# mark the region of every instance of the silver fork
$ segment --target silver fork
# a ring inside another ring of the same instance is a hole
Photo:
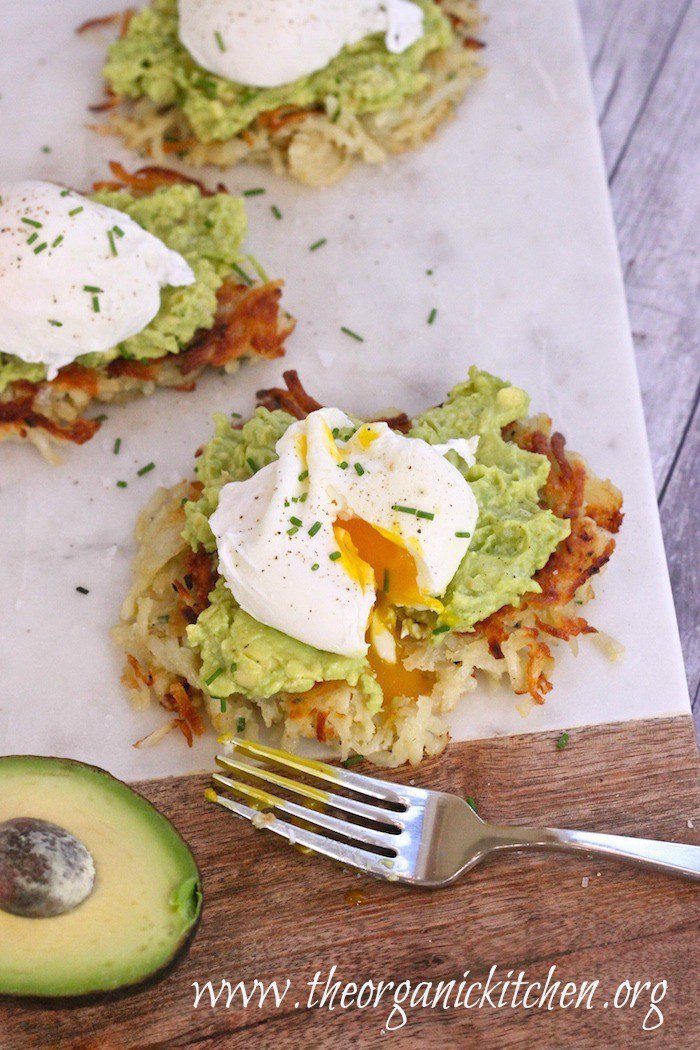
[[[227,740],[233,754],[216,756],[217,764],[229,774],[241,774],[262,782],[258,788],[235,776],[213,773],[213,780],[226,794],[209,789],[206,797],[232,812],[296,844],[377,877],[424,887],[446,886],[495,851],[540,849],[583,853],[632,863],[700,881],[700,846],[572,830],[499,826],[484,822],[464,799],[452,794],[386,782],[238,738]],[[314,778],[326,786],[316,787],[276,771],[270,764]],[[272,792],[269,788],[279,788],[304,800],[300,805]],[[274,815],[274,810],[302,823],[298,825]],[[329,788],[351,791],[351,798]],[[328,813],[328,809],[345,815],[346,820]],[[246,798],[252,806],[239,801],[231,795]],[[321,831],[309,830],[309,824]]]

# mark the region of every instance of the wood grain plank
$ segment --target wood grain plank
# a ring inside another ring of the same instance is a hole
[[[680,29],[689,0],[665,0],[664,4],[655,0],[579,0],[579,4],[603,145],[609,172],[614,171],[652,91],[671,47]]]
[[[686,436],[661,499],[661,517],[664,533],[667,538],[667,555],[684,653],[686,670],[699,739],[700,735],[700,607],[700,559],[698,555],[698,523],[700,519],[700,480],[698,466],[700,462],[700,407],[696,399],[695,410],[688,426]]]
[[[641,384],[649,427],[652,458],[658,490],[662,488],[694,404],[699,368],[697,333],[700,274],[696,241],[700,226],[700,195],[698,191],[698,158],[700,154],[700,85],[694,67],[700,36],[700,2],[690,5],[662,71],[612,181],[611,188]]]
[[[414,1011],[406,1028],[390,1035],[396,1046],[590,1047],[630,1045],[641,1037],[642,1010],[604,1010],[602,1000],[624,979],[668,980],[663,1027],[653,1034],[657,1047],[691,1046],[700,1033],[695,991],[700,975],[697,941],[700,900],[695,884],[580,857],[512,856],[489,862],[446,891],[418,891],[361,878],[302,854],[201,802],[205,778],[175,778],[143,785],[143,790],[170,816],[194,845],[205,877],[206,904],[202,926],[186,962],[159,986],[108,1004],[54,1012],[15,1004],[0,1005],[0,1045],[6,1050],[46,1045],[69,1048],[163,1046],[287,1048],[387,1045],[382,1030],[387,1011],[295,1009],[294,1001],[306,1001],[306,981],[335,964],[343,981],[457,979],[468,969],[473,979],[484,979],[495,962],[502,971],[526,969],[529,979],[543,979],[554,963],[562,980],[601,980],[601,1003],[590,1011],[449,1010]],[[571,825],[697,842],[700,814],[697,756],[689,717],[574,730],[568,749],[557,751],[554,733],[458,744],[414,773],[415,782],[475,796],[483,816],[504,821]],[[278,1009],[192,1009],[192,980],[285,979],[293,979],[291,998]],[[348,905],[346,891],[360,889],[367,899],[359,908]]]
[[[695,71],[695,58],[700,41],[700,4],[656,5],[658,22],[648,18],[647,4],[621,4],[607,29],[603,51],[612,47],[613,59],[598,58],[597,69],[599,93],[601,69],[624,61],[624,34],[619,34],[614,22],[626,25],[632,64],[650,51],[638,34],[645,30],[661,33],[656,49],[660,59],[647,89],[638,73],[631,77],[640,93],[640,108],[626,139],[620,114],[615,116],[613,136],[610,112],[603,113],[603,133],[611,174],[611,189],[655,477],[662,504],[662,524],[691,696],[695,698],[696,726],[700,736],[698,624],[698,601],[691,582],[696,579],[698,558],[697,530],[691,523],[698,502],[692,494],[697,450],[695,442],[686,453],[681,447],[691,433],[691,422],[697,405],[700,370],[700,347],[698,343],[698,287],[700,280],[697,246],[700,227],[700,197],[697,171],[700,157],[700,87]],[[619,138],[612,148],[610,136]]]

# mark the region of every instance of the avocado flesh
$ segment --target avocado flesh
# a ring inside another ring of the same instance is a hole
[[[196,926],[201,908],[200,875],[190,850],[169,821],[137,793],[102,770],[69,760],[23,756],[0,758],[0,823],[20,816],[49,821],[68,831],[87,847],[94,860],[96,875],[93,891],[85,901],[70,912],[48,918],[28,918],[0,910],[0,994],[55,998],[82,996],[110,992],[141,983],[169,966],[188,942]]]

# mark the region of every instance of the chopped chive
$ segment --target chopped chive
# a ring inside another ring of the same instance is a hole
[[[71,193],[70,189],[65,189],[60,192],[60,195],[62,198],[67,196]]]
[[[457,538],[469,538],[472,534],[468,531],[458,531],[454,533]]]
[[[426,269],[426,272],[425,270],[426,275],[432,276],[434,272],[434,270],[432,269]]]
[[[220,51],[224,53],[227,49],[220,31],[216,30],[214,33],[215,40]]]
[[[243,191],[243,196],[248,197],[257,196],[265,194],[266,190],[262,187],[257,187],[255,188],[251,188]]]
[[[100,287],[91,285],[84,285],[83,290],[90,293],[101,293],[104,291]]]
[[[99,299],[98,299],[97,295],[93,295],[92,300],[92,308],[94,312],[99,313],[100,309]]]
[[[103,413],[95,417],[95,421],[101,424],[101,423],[105,422],[108,418],[108,416],[107,415]]]
[[[361,763],[365,757],[359,754],[354,754],[349,756],[343,761],[342,765],[346,768],[350,768]]]
[[[38,254],[45,250],[48,246],[47,242],[43,242],[37,246],[34,250],[34,254]]]
[[[341,461],[338,465],[340,469],[344,470],[348,468],[349,465],[347,461]]]
[[[155,468],[155,463],[151,461],[151,462],[140,468],[137,472],[137,476],[143,476],[151,471]]]
[[[362,476],[365,472],[364,468],[362,466],[359,462],[354,463],[354,468],[358,476]]]
[[[563,732],[557,739],[555,745],[557,750],[562,750],[568,745],[569,741],[569,732]]]
[[[297,534],[299,530],[299,526],[293,526],[287,530],[287,535],[292,536],[296,535]]]
[[[396,511],[416,516],[418,512],[417,512],[416,508],[400,505],[392,505],[392,509]]]
[[[432,631],[433,635],[439,635],[450,631],[451,629],[449,625],[444,624],[437,627]]]
[[[290,518],[290,522],[294,525],[301,528],[302,522],[298,517],[292,516]]]
[[[224,672],[223,668],[219,668],[211,674],[205,681],[205,685],[210,686],[217,678],[221,676]]]
[[[220,700],[220,707],[221,713],[225,713],[227,710],[227,699],[222,697],[223,698],[219,698]]]
[[[88,589],[83,586],[78,586],[75,588],[77,592],[82,594],[85,595],[89,594],[89,589]]]
[[[48,323],[52,326],[57,327],[62,327],[62,322],[59,321],[54,319],[49,319]]]
[[[309,536],[314,537],[321,528],[321,521],[316,521],[311,526],[308,531]]]
[[[257,472],[258,467],[255,461],[249,456],[246,460],[247,464],[253,473]]]
[[[41,151],[46,154],[50,154],[52,152],[52,148],[49,146],[45,145],[41,147]]]
[[[237,275],[243,280],[246,285],[251,286],[253,282],[249,275],[236,263],[231,263],[232,268]]]
[[[38,234],[36,231],[30,235],[27,240],[27,244],[30,245],[34,243],[38,238]]]
[[[107,236],[110,248],[110,252],[114,257],[118,254],[114,238],[114,233],[111,229],[107,231]]]
[[[340,428],[336,427],[332,429],[332,435],[334,439],[338,439],[337,438],[339,434],[339,429]]]
[[[238,419],[242,418],[241,414],[236,412],[231,412],[230,414],[232,419]]]
[[[157,618],[157,622],[160,624],[164,624],[169,622],[170,618],[169,614],[162,614],[164,615],[159,615]]]
[[[64,239],[64,236],[61,234],[59,234],[52,243],[51,247],[54,248],[58,246]]]
[[[27,217],[22,217],[21,221],[27,225],[31,226],[38,229],[42,228],[43,224],[41,222],[31,219]]]
[[[437,316],[437,309],[433,307],[428,316],[427,322],[430,326],[433,324]]]
[[[435,516],[434,512],[429,512],[420,510],[416,510],[416,516],[423,519],[430,520],[434,520]]]
[[[332,561],[336,561],[342,557],[342,555],[340,551],[334,551],[329,555],[329,559]]]
[[[71,218],[72,217],[80,213],[84,210],[84,206],[80,206],[70,210],[68,214]]]
[[[281,211],[277,205],[271,205],[271,211],[274,217],[279,220],[282,219],[283,216]]]
[[[345,326],[341,326],[340,331],[350,337],[359,342],[364,342],[364,337]]]
[[[314,563],[311,567],[311,571],[314,572],[318,570],[320,566],[319,567],[319,563]]]
[[[298,476],[298,481],[302,482],[308,478],[309,477],[309,473],[308,469],[301,472]]]
[[[121,446],[122,440],[119,436],[114,443],[113,451],[114,455],[119,454]]]
[[[246,721],[245,717],[240,716],[237,720],[236,725],[236,731],[241,734],[245,729]]]
[[[309,494],[305,492],[299,497],[298,498],[298,503],[302,503],[306,502],[308,495]]]
[[[314,251],[325,245],[327,242],[327,238],[323,237],[318,240],[309,246],[309,250]]]
[[[117,236],[121,238],[125,236],[124,232],[119,226],[115,225],[112,229],[113,231]]]
[[[467,796],[466,801],[471,808],[472,808],[475,813],[477,812],[477,807],[476,802],[473,796]]]
[[[237,664],[236,662],[232,662],[230,666],[230,672],[231,674],[235,674],[237,670]]]
[[[389,571],[385,570],[384,574],[383,585],[383,591],[388,594],[390,583],[390,578]]]

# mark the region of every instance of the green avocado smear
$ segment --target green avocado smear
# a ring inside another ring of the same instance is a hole
[[[161,309],[143,330],[104,353],[91,353],[77,357],[77,363],[97,369],[118,357],[141,360],[155,359],[178,353],[185,348],[199,329],[211,328],[217,308],[216,294],[223,281],[234,274],[242,259],[241,247],[247,233],[247,220],[242,199],[223,193],[207,197],[194,185],[178,184],[157,189],[150,195],[135,198],[128,190],[101,191],[92,195],[93,200],[123,212],[184,257],[195,273],[195,283],[186,287],[167,287],[161,290]],[[47,377],[45,365],[25,362],[18,357],[0,352],[0,394],[10,382],[22,379],[38,383]]]
[[[414,0],[424,11],[423,36],[399,55],[389,52],[380,33],[372,35],[344,49],[323,69],[289,84],[273,88],[257,88],[238,84],[205,70],[197,64],[179,40],[177,0],[152,0],[151,4],[133,17],[125,35],[111,46],[103,74],[110,88],[119,96],[131,99],[148,98],[159,107],[177,106],[187,118],[197,139],[204,143],[229,140],[248,127],[259,114],[285,106],[304,107],[322,106],[333,119],[342,113],[360,115],[394,108],[426,87],[429,79],[422,68],[429,53],[449,47],[455,37],[449,22],[432,0]]]
[[[570,531],[570,525],[539,504],[540,494],[549,474],[547,457],[526,451],[501,436],[502,427],[528,416],[529,398],[524,391],[473,367],[467,380],[453,388],[444,404],[417,416],[409,435],[436,445],[454,438],[480,437],[474,466],[468,469],[454,452],[447,455],[470,483],[480,511],[470,546],[443,598],[444,611],[439,615],[416,611],[416,622],[428,627],[445,626],[457,632],[468,632],[481,620],[506,605],[517,605],[524,595],[541,591],[533,577]],[[187,630],[188,640],[202,658],[201,685],[212,696],[223,699],[236,693],[251,698],[267,698],[279,692],[302,693],[321,681],[344,681],[364,692],[373,714],[382,704],[382,694],[365,657],[349,658],[321,651],[256,621],[240,608],[221,577],[209,597],[210,604]],[[217,507],[220,489],[230,481],[243,480],[274,459],[276,441],[295,420],[285,412],[258,408],[252,418],[237,430],[225,416],[216,416],[216,432],[198,460],[196,471],[203,488],[199,499],[185,504],[186,524],[184,535],[194,550],[203,547],[213,554],[217,548],[208,520]]]

